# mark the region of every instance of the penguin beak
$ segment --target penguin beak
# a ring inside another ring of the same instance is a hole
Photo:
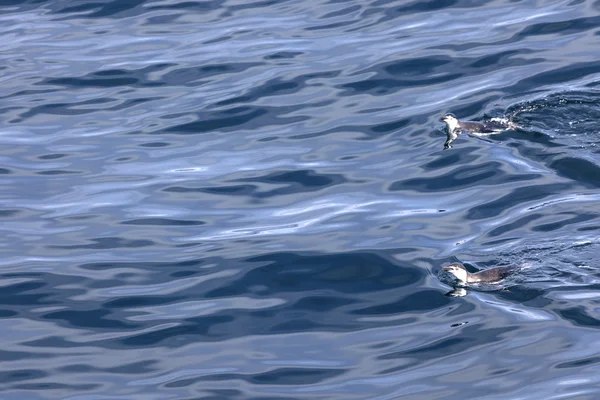
[[[441,116],[443,117],[439,117],[441,118],[438,120],[443,121],[445,120],[445,116]]]
[[[452,267],[450,266],[446,266],[442,268],[444,271],[448,271],[452,270]]]

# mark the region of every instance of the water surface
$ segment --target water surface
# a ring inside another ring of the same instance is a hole
[[[131,400],[300,399],[596,399],[599,394],[599,204],[600,28],[599,4],[579,1],[348,1],[8,0],[0,5],[0,110],[0,216],[3,235],[0,261],[1,399]],[[511,264],[530,266],[499,290],[472,290],[464,297],[450,297],[448,282],[439,273],[443,264],[462,261],[474,269]],[[466,120],[502,116],[517,110],[522,129],[478,139],[462,135],[448,151],[439,117],[449,111]]]

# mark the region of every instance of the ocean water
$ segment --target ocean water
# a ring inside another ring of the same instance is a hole
[[[0,400],[121,400],[438,399],[600,399],[600,1],[437,0],[5,0],[0,3],[0,225],[3,235],[0,244]],[[468,289],[457,297],[441,266],[460,261],[473,271],[500,265],[528,266],[499,287]],[[461,135],[447,151],[440,116],[448,111],[467,121],[516,114],[520,129],[480,138]]]

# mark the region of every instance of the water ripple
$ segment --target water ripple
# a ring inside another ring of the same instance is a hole
[[[1,164],[0,229],[3,234],[0,285],[2,399],[296,399],[499,398],[550,399],[598,397],[598,271],[598,120],[600,116],[598,41],[600,10],[592,1],[406,1],[139,0],[7,1],[0,5]],[[474,270],[509,264],[527,267],[500,287],[467,291],[453,298],[440,266],[458,260]],[[445,137],[439,116],[448,111],[465,120],[513,115],[521,129],[480,138],[461,135],[450,150],[442,150]]]

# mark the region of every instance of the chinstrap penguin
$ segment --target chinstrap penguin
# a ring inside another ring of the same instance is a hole
[[[519,268],[509,266],[503,267],[497,267],[485,270],[475,273],[469,273],[461,263],[454,263],[441,268],[445,271],[450,273],[456,278],[458,285],[465,286],[473,283],[490,284],[498,283],[519,270]]]
[[[439,120],[446,123],[446,128],[447,140],[444,144],[444,149],[448,149],[451,148],[451,143],[457,138],[459,134],[464,132],[476,135],[479,134],[487,134],[501,132],[510,129],[517,129],[519,126],[512,121],[513,114],[510,118],[493,118],[487,121],[482,122],[468,121],[459,121],[453,114],[449,113],[442,116]]]

